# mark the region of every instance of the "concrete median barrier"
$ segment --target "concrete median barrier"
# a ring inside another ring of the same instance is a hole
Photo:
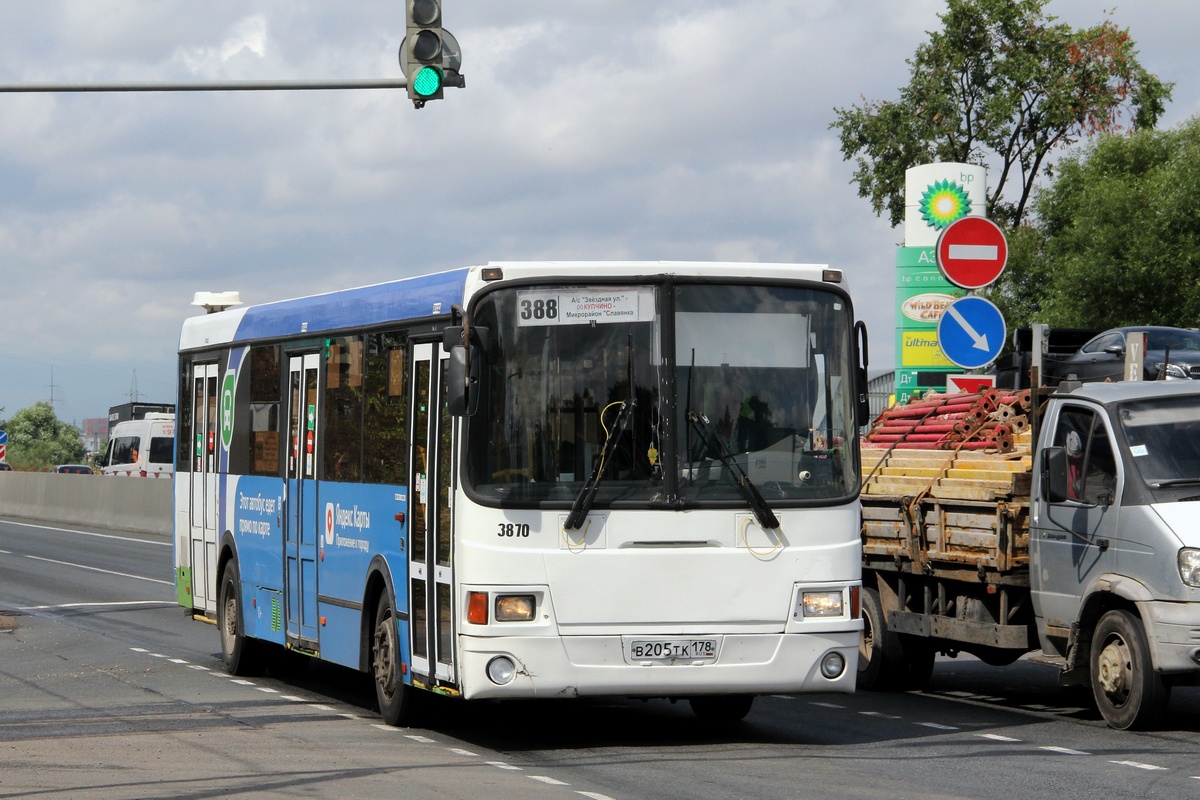
[[[0,516],[16,517],[170,536],[172,524],[172,480],[165,479],[46,473],[0,472]]]

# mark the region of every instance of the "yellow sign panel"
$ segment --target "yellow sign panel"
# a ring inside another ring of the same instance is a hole
[[[900,332],[901,338],[901,366],[906,368],[919,367],[951,367],[955,366],[943,353],[938,342],[936,330],[920,331],[905,331]]]

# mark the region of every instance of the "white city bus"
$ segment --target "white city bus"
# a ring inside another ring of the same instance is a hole
[[[422,690],[469,699],[616,696],[687,698],[702,718],[739,720],[759,693],[852,691],[861,629],[857,427],[865,410],[865,330],[856,325],[841,272],[817,265],[664,262],[493,264],[193,317],[181,333],[175,553],[179,602],[198,616],[216,619],[227,668],[239,675],[306,654],[373,674],[382,715],[391,725],[409,722]]]

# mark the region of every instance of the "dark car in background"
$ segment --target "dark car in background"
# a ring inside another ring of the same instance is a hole
[[[81,474],[94,474],[93,468],[87,465],[67,464],[65,465],[58,465],[54,467],[52,471],[56,473]]]
[[[1062,380],[1073,377],[1084,382],[1123,380],[1127,334],[1141,331],[1147,335],[1146,350],[1143,362],[1143,380],[1170,379],[1200,379],[1200,330],[1158,326],[1129,326],[1106,330],[1093,337],[1072,354],[1064,358],[1046,360],[1044,365],[1045,383],[1049,386],[1055,386]]]
[[[10,463],[4,462],[0,462],[0,471],[14,471]]]

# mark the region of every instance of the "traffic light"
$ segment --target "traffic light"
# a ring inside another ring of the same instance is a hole
[[[444,74],[443,59],[444,54],[441,6],[441,0],[405,0],[407,14],[405,42],[401,60],[405,65],[408,96],[419,109],[426,101],[443,97]]]

